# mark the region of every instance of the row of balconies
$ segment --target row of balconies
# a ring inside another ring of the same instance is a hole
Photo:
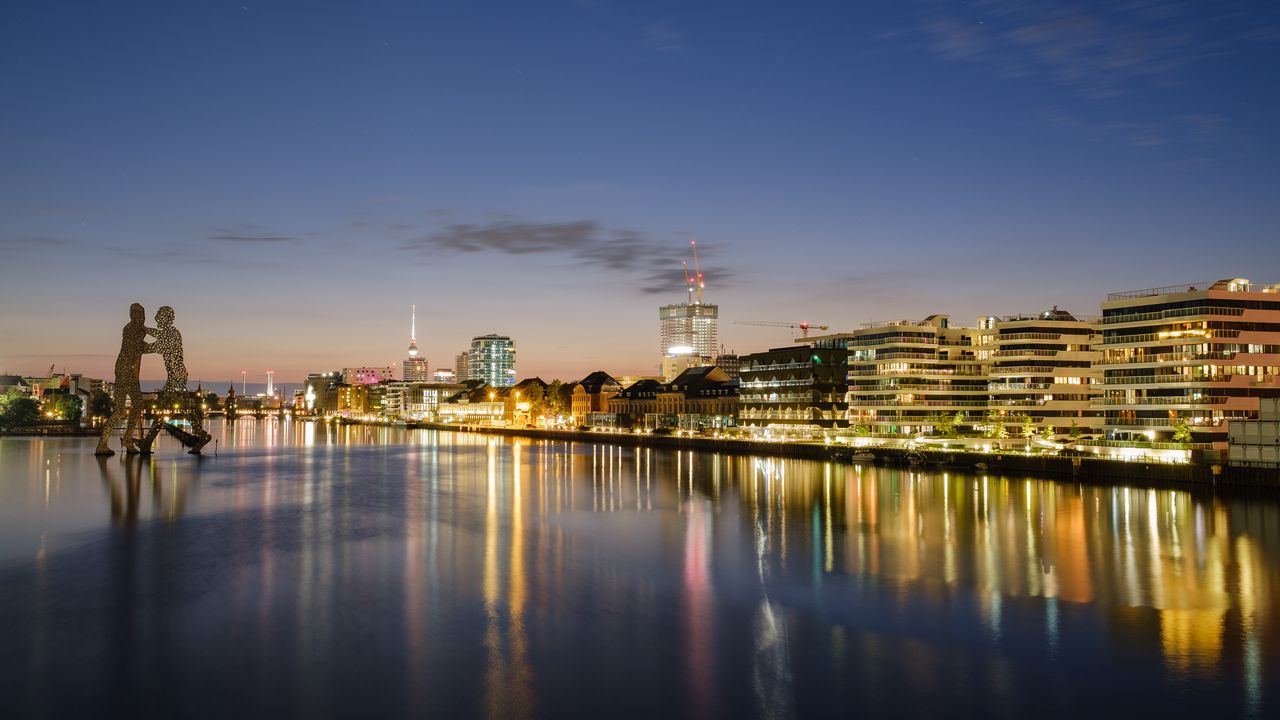
[[[1096,361],[1095,364],[1102,365],[1118,365],[1197,362],[1205,360],[1230,360],[1235,358],[1237,352],[1225,352],[1216,351],[1199,353],[1179,352],[1150,354],[1139,357],[1126,357],[1110,358],[1104,357]]]
[[[874,358],[857,358],[851,357],[848,361],[849,365],[895,359],[938,360],[942,360],[945,358],[939,358],[936,353],[908,352],[890,352],[886,353],[877,353]]]
[[[848,404],[852,407],[937,407],[959,408],[985,407],[989,404],[987,400],[917,400],[909,401],[887,400],[858,400],[850,399]]]
[[[758,365],[744,364],[739,369],[739,373],[793,369],[811,369],[814,364],[810,361],[805,361],[801,362],[796,362]]]
[[[1224,383],[1230,382],[1234,376],[1230,375],[1202,376],[1192,376],[1177,374],[1179,375],[1129,376],[1108,376],[1103,379],[1103,383],[1107,385],[1171,384],[1190,383],[1201,384]]]
[[[825,401],[816,399],[810,394],[791,394],[789,395],[749,396],[744,396],[740,397],[740,404],[792,404],[799,403],[808,404],[824,402],[837,402],[834,400],[829,400]]]
[[[1053,357],[1068,351],[1064,350],[1050,349],[1014,349],[1010,350],[998,350],[991,353],[993,357],[1028,356],[1043,357]]]
[[[1023,340],[1057,340],[1062,337],[1062,333],[1021,332],[1021,333],[1000,334],[994,337],[995,342],[999,343],[1008,341]]]
[[[988,390],[995,392],[1002,391],[1037,390],[1047,390],[1057,385],[1053,383],[988,383]],[[1083,385],[1078,385],[1073,387],[1087,388],[1089,386]]]
[[[1244,310],[1240,308],[1232,308],[1204,306],[1179,308],[1161,311],[1141,313],[1133,313],[1121,315],[1105,316],[1101,319],[1101,323],[1105,325],[1162,320],[1173,318],[1189,318],[1203,315],[1234,316],[1239,316],[1243,314]]]
[[[1229,396],[1204,396],[1196,397],[1174,396],[1149,396],[1138,398],[1104,398],[1095,402],[1100,405],[1115,406],[1131,406],[1138,407],[1154,405],[1212,405],[1223,404],[1229,401]]]
[[[746,380],[740,379],[740,389],[745,390],[749,388],[765,388],[778,387],[809,386],[814,384],[812,377],[807,378],[785,379],[751,380]]]
[[[871,368],[867,369],[849,370],[848,376],[872,376],[877,375],[890,376],[955,375],[954,369],[944,368],[913,368],[897,370]]]
[[[1100,345],[1109,346],[1164,342],[1168,341],[1177,342],[1187,342],[1194,338],[1206,341],[1217,338],[1239,338],[1240,330],[1217,329],[1205,330],[1194,329],[1188,330],[1113,336],[1104,337]]]
[[[914,345],[961,347],[973,347],[971,343],[946,340],[930,337],[916,337],[900,335],[876,338],[864,338],[855,340],[850,343],[851,346],[866,347],[880,345],[901,345],[905,344]]]

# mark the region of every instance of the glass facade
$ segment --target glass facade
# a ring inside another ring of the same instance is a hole
[[[516,354],[515,343],[510,337],[492,334],[473,338],[468,354],[466,366],[467,379],[478,379],[494,387],[508,387],[515,384],[516,376]]]

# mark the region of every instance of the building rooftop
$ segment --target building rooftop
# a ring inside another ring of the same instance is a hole
[[[1214,290],[1234,292],[1253,292],[1253,286],[1247,278],[1231,278],[1222,280],[1125,291],[1109,293],[1106,301],[1112,301],[1173,294],[1178,294],[1210,290]],[[1258,291],[1263,292],[1280,292],[1280,285],[1269,285],[1261,287]]]
[[[601,392],[605,386],[620,386],[620,383],[605,371],[594,371],[575,384],[581,386],[586,393],[597,394]]]

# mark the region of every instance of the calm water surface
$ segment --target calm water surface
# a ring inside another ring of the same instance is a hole
[[[1269,496],[1229,496],[819,463],[276,421],[243,421],[234,429],[215,423],[218,456],[191,458],[166,438],[155,458],[93,457],[94,439],[0,439],[0,710],[5,717],[721,717],[1154,716],[1280,717],[1280,502]]]

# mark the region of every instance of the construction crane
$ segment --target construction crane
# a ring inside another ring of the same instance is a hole
[[[696,285],[696,301],[699,306],[702,302],[702,290],[704,286],[703,275],[700,270],[700,266],[696,243],[696,239],[692,239],[691,244],[695,266],[693,279]]]
[[[735,321],[734,324],[745,325],[775,327],[783,327],[801,330],[802,337],[808,338],[809,329],[815,329],[824,331],[830,328],[826,325],[812,325],[807,322],[797,322],[757,321],[750,320],[746,321]]]

